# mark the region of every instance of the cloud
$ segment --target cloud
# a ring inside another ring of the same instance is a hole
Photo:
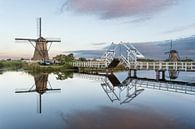
[[[194,23],[184,26],[177,27],[173,29],[163,32],[165,33],[175,33],[184,31],[190,29],[195,28],[195,23]]]
[[[103,55],[105,51],[106,50],[79,50],[75,51],[66,51],[63,53],[72,53],[77,57],[93,58],[101,58]]]
[[[141,17],[128,21],[122,23],[140,23],[141,22],[150,20],[152,18],[149,16],[143,16],[145,17]]]
[[[101,43],[92,43],[92,45],[97,46],[107,45],[107,43],[103,42]]]
[[[102,19],[109,19],[123,17],[130,17],[134,16],[136,17],[148,15],[152,15],[157,12],[162,10],[169,6],[176,4],[179,0],[68,0],[62,5],[61,10],[62,11],[65,9],[72,10],[75,12],[86,14],[93,14],[97,15]]]

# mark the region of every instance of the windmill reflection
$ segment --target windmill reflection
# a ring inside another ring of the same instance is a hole
[[[195,88],[194,86],[195,84],[188,84],[184,82],[170,81],[165,81],[167,80],[162,81],[158,81],[154,79],[140,78],[135,78],[128,76],[123,80],[121,81],[113,74],[78,74],[78,73],[74,76],[81,78],[85,78],[87,79],[101,81],[101,85],[104,91],[108,97],[111,102],[115,102],[116,101],[120,103],[121,104],[128,103],[134,99],[138,96],[146,89],[152,89],[165,91],[170,92],[182,93],[184,94],[195,95]],[[173,72],[174,77],[176,76],[175,72]]]
[[[53,89],[49,81],[48,82],[48,78],[49,74],[47,73],[40,73],[42,74],[33,75],[35,83],[31,86],[33,87],[28,88],[30,89],[28,90],[15,91],[15,93],[28,93],[37,92],[39,96],[38,107],[38,113],[42,113],[42,95],[45,93],[51,91],[49,92],[54,92],[62,90],[60,89]]]
[[[169,76],[170,80],[174,80],[178,78],[179,74],[179,71],[175,70],[170,70],[172,71],[167,71],[169,72]]]

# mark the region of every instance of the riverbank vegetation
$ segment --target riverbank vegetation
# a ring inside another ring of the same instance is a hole
[[[31,63],[23,61],[17,60],[18,61],[8,60],[10,61],[6,60],[2,60],[1,62],[0,60],[0,69],[1,71],[14,70],[21,70],[30,71],[35,73],[44,72],[50,72],[63,71],[61,72],[66,71],[74,71],[74,68],[69,64],[68,63],[64,64],[56,64],[44,65],[40,65],[37,61],[37,63],[35,62]]]
[[[41,65],[37,63],[29,63],[25,65],[24,65],[23,69],[28,71],[37,72],[50,72],[63,71],[61,72],[66,71],[74,71],[74,69],[71,65],[67,64],[59,65],[60,64],[45,65]]]
[[[48,71],[46,72],[63,71],[67,71],[74,70],[74,68],[68,63],[74,61],[74,57],[73,54],[68,54],[70,55],[58,55],[55,57],[54,58],[54,62],[48,65],[42,65],[38,62],[31,62],[23,60],[10,60],[12,59],[6,60],[1,60],[0,63],[0,69],[3,70],[17,70],[21,69],[22,70],[26,70],[36,72],[43,72]]]
[[[15,70],[20,69],[24,67],[26,63],[19,60],[1,60],[0,63],[0,69],[11,69]]]

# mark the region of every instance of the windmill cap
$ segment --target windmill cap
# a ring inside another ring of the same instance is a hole
[[[37,39],[37,41],[42,42],[46,42],[46,39],[42,37],[41,37]]]
[[[171,50],[170,53],[179,53],[175,50]]]

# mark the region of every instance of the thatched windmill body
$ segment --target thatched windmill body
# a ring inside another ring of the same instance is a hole
[[[58,39],[54,40],[49,40],[43,37],[42,36],[42,24],[41,26],[42,22],[40,17],[39,19],[39,37],[37,39],[27,38],[15,38],[16,41],[28,41],[34,48],[34,54],[32,58],[32,60],[42,61],[46,61],[49,60],[49,56],[48,52],[51,47],[52,43],[56,42],[60,42],[62,41]],[[48,43],[50,43],[49,47],[48,48]]]
[[[180,57],[178,51],[173,49],[173,46],[172,41],[171,39],[171,43],[170,46],[171,44],[170,51],[166,52],[165,53],[165,54],[169,54],[168,61],[172,62],[176,62],[180,61]],[[174,80],[178,78],[179,73],[180,72],[176,70],[167,71],[169,72],[169,78],[172,80]]]
[[[170,50],[171,51],[165,52],[165,54],[169,54],[169,56],[168,61],[175,62],[179,61],[180,59],[178,51],[173,49],[172,41],[171,39],[171,45]]]

